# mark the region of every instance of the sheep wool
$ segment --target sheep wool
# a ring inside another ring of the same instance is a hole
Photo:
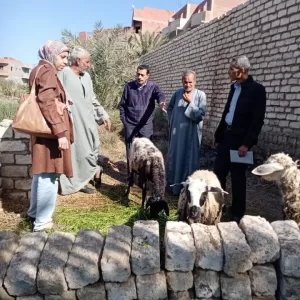
[[[198,170],[188,177],[187,182],[198,180],[203,183],[205,188],[199,198],[200,213],[199,218],[195,219],[191,218],[189,209],[188,200],[188,194],[194,191],[188,191],[188,184],[182,188],[179,198],[178,203],[178,210],[177,212],[179,221],[186,221],[191,224],[192,223],[202,223],[208,225],[214,225],[219,223],[222,215],[222,211],[224,204],[224,197],[222,188],[220,183],[216,175],[212,172],[208,170]]]
[[[269,157],[265,163],[255,168],[252,173],[259,176],[268,181],[273,181],[277,183],[281,190],[283,198],[284,211],[286,218],[293,219],[299,224],[300,222],[300,171],[298,168],[298,161],[294,161],[288,154],[282,153],[277,153]]]

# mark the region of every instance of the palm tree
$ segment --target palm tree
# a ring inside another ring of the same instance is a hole
[[[62,40],[71,48],[77,45],[86,49],[91,55],[92,66],[89,72],[93,81],[94,89],[95,92],[102,105],[103,105],[107,108],[116,108],[121,96],[121,95],[125,82],[131,80],[137,65],[137,58],[136,54],[128,43],[129,35],[120,25],[112,29],[103,29],[101,22],[95,23],[95,25],[93,38],[86,41],[79,41],[78,37],[67,30],[62,31]]]
[[[137,55],[139,57],[144,55],[147,53],[156,49],[167,42],[168,38],[163,36],[160,34],[154,32],[150,33],[151,32],[147,31],[144,33],[132,34],[129,39],[129,43]]]

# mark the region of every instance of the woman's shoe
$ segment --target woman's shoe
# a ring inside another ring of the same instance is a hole
[[[51,223],[46,224],[46,226],[41,229],[37,230],[32,231],[34,232],[47,232],[53,230],[63,230],[65,227],[65,225],[55,224],[53,222],[49,222]]]

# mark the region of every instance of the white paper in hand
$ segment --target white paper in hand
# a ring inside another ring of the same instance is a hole
[[[252,151],[248,151],[244,157],[240,157],[237,150],[230,150],[230,161],[233,163],[239,163],[250,164],[254,164],[253,157],[253,153]]]

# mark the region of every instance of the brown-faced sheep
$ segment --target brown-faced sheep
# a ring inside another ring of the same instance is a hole
[[[129,164],[130,170],[130,178],[126,195],[129,196],[130,188],[134,183],[134,173],[138,174],[140,183],[142,186],[142,206],[144,206],[147,192],[147,187],[148,183],[151,195],[146,203],[146,208],[150,207],[150,217],[157,217],[160,211],[164,210],[167,216],[169,216],[169,209],[168,204],[165,198],[165,168],[163,156],[161,152],[148,138],[135,138],[132,144]]]
[[[270,156],[265,163],[255,168],[252,173],[258,176],[267,181],[273,181],[277,183],[281,190],[283,197],[283,208],[286,218],[293,219],[299,224],[300,222],[300,171],[297,165],[298,161],[294,161],[289,155],[283,153],[279,153]]]
[[[186,182],[183,182],[183,187],[180,194],[178,202],[178,221],[183,221],[190,224],[195,223],[202,223],[208,225],[214,225],[219,222],[222,215],[222,211],[224,204],[224,193],[228,193],[221,188],[221,185],[217,177],[213,172],[206,170],[200,170],[195,172],[187,178]]]

